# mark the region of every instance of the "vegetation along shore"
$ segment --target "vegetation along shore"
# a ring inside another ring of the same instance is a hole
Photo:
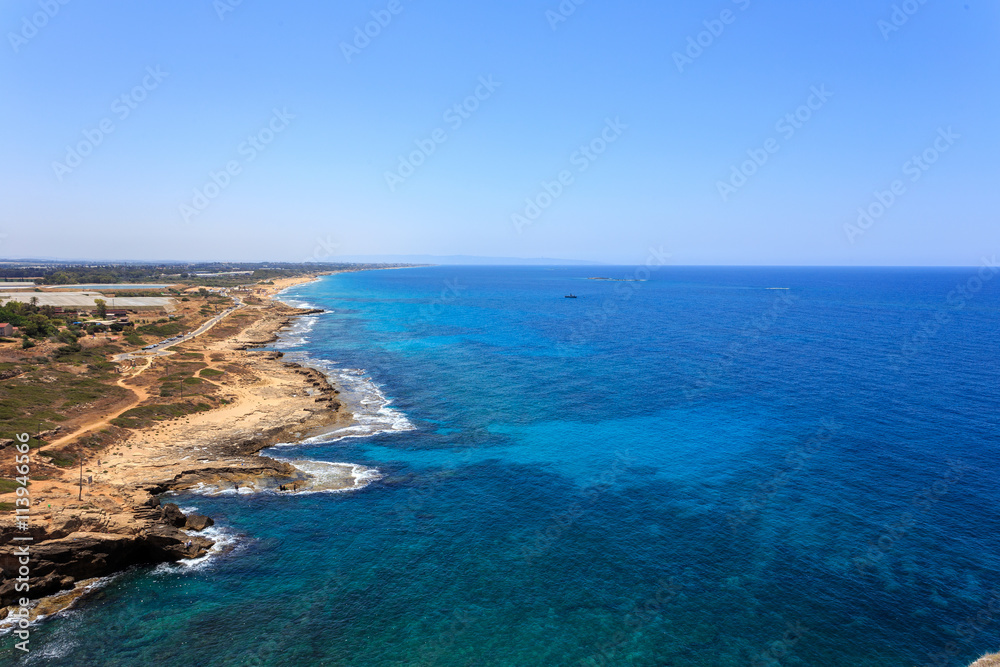
[[[316,271],[285,277],[231,276],[186,281],[155,293],[171,297],[170,313],[128,313],[116,322],[97,303],[98,312],[82,313],[35,306],[26,298],[0,306],[21,325],[0,346],[0,626],[28,598],[31,620],[67,607],[96,580],[136,565],[200,558],[221,547],[202,532],[214,522],[209,516],[185,516],[174,504],[160,502],[164,493],[196,488],[208,492],[254,492],[283,489],[352,489],[365,471],[358,466],[335,466],[320,480],[288,464],[258,453],[277,442],[296,441],[349,425],[353,417],[338,399],[338,391],[320,371],[283,361],[281,353],[262,349],[296,316],[317,312],[290,307],[273,298],[281,290],[317,278]],[[18,436],[27,440],[30,472],[25,491],[18,491]],[[27,591],[18,583],[19,557],[27,543],[31,554]],[[30,512],[15,514],[18,498],[29,497]],[[215,281],[229,287],[205,287]]]

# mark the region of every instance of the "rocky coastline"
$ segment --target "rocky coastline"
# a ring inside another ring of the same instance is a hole
[[[200,533],[215,522],[209,517],[183,514],[176,504],[160,502],[165,493],[195,489],[252,493],[292,486],[307,491],[316,480],[291,464],[260,455],[260,451],[277,443],[298,441],[351,423],[352,416],[342,408],[337,388],[318,370],[283,361],[281,353],[259,349],[277,340],[281,331],[300,316],[324,311],[297,309],[271,299],[240,309],[245,320],[234,334],[204,344],[204,354],[224,365],[233,380],[221,385],[227,399],[214,409],[135,430],[111,449],[100,452],[93,486],[87,485],[80,501],[64,487],[42,482],[31,497],[38,498],[31,511],[29,591],[18,590],[17,574],[25,541],[16,542],[13,521],[0,520],[0,625],[24,596],[31,600],[31,620],[71,605],[94,580],[134,567],[206,557],[216,542]],[[353,488],[354,482],[345,465],[344,477],[323,488]]]
[[[134,565],[148,565],[206,556],[215,542],[195,533],[215,524],[211,518],[193,514],[186,516],[173,504],[160,505],[158,499],[152,498],[148,506],[133,508],[132,533],[106,532],[106,526],[83,521],[74,515],[46,530],[32,530],[31,559],[28,599],[37,599],[75,588],[81,582],[114,574]],[[16,578],[7,578],[0,587],[0,618],[6,618],[9,606],[14,606],[25,593],[16,591]],[[0,554],[0,567],[6,572],[18,571],[18,558],[14,549],[4,549]],[[0,546],[9,546],[11,536],[3,535],[0,540],[7,538]]]

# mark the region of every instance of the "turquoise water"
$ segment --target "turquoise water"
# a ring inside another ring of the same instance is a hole
[[[289,292],[288,299],[327,308],[278,345],[291,357],[304,356],[353,382],[351,394],[371,400],[366,417],[368,435],[275,450],[282,456],[359,463],[379,469],[382,478],[359,491],[341,494],[180,497],[178,503],[212,515],[237,547],[198,566],[137,569],[112,581],[72,611],[36,627],[27,665],[729,665],[866,666],[961,665],[1000,645],[1000,511],[993,467],[998,451],[1000,279],[971,284],[977,269],[911,270],[660,268],[640,282],[590,281],[589,276],[636,277],[636,268],[436,267],[336,275]],[[16,659],[7,636],[0,659]]]

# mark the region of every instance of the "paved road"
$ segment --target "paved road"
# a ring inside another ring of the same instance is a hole
[[[195,330],[184,335],[176,340],[162,341],[147,349],[120,354],[113,357],[114,361],[122,361],[132,359],[141,359],[153,356],[165,356],[171,354],[168,348],[190,340],[206,332],[230,313],[244,306],[239,298],[234,296],[235,304],[207,321]]]

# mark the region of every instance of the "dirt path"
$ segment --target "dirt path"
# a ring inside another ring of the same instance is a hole
[[[71,433],[58,438],[50,443],[41,447],[41,451],[53,449],[68,443],[92,431],[110,426],[112,421],[149,398],[149,393],[140,387],[132,387],[124,384],[126,380],[133,378],[150,368],[155,358],[169,356],[175,353],[168,348],[190,341],[207,332],[233,312],[244,307],[238,298],[234,306],[204,323],[193,332],[182,339],[161,350],[157,350],[153,355],[144,355],[133,353],[127,353],[113,357],[120,361],[135,359],[143,359],[143,365],[130,374],[119,379],[115,384],[133,393],[136,398],[123,408],[114,413],[101,418],[86,422]]]
[[[115,383],[120,387],[132,393],[136,398],[123,408],[112,414],[85,423],[78,427],[76,431],[61,437],[41,447],[41,451],[52,449],[65,444],[92,431],[110,426],[112,421],[149,398],[149,394],[143,388],[125,385],[125,381],[134,377],[150,366],[148,363],[137,372],[127,377],[121,378]]]

